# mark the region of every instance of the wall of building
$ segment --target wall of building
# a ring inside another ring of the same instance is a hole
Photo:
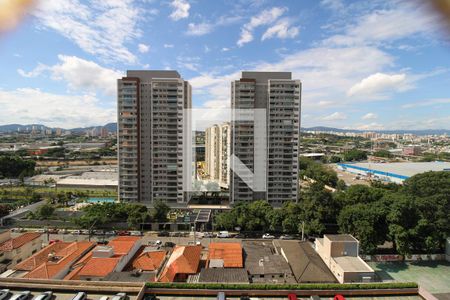
[[[28,258],[38,251],[42,248],[42,236],[41,236],[25,244],[18,248],[14,249],[11,251],[7,251],[3,252],[3,256],[0,257],[0,261],[6,259],[11,261],[9,265],[8,264],[8,268],[12,268],[13,267],[17,264]]]

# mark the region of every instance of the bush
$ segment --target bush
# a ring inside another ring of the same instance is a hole
[[[152,283],[154,282],[145,284],[147,288],[189,289],[217,289],[240,290],[333,290],[372,289],[396,289],[417,288],[419,284],[412,282],[380,283],[362,283],[340,284],[265,284],[237,284],[215,283]]]

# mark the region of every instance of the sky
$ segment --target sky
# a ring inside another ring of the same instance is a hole
[[[266,0],[165,0],[105,0],[101,1],[53,0],[34,1],[27,11],[24,7],[31,1],[0,0],[0,124],[42,124],[52,127],[74,128],[116,122],[116,80],[125,75],[127,69],[175,69],[193,86],[193,106],[197,108],[225,108],[230,106],[230,82],[240,77],[241,70],[276,71],[292,71],[293,78],[302,80],[302,108],[301,123],[303,127],[322,126],[368,130],[391,129],[450,129],[450,30],[446,31],[440,16],[423,5],[425,1],[373,0],[369,1],[313,0],[270,1]]]

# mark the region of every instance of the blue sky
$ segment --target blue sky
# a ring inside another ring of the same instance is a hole
[[[193,107],[220,108],[229,106],[231,80],[237,79],[243,70],[291,71],[303,83],[302,108],[302,126],[329,126],[370,130],[377,129],[401,129],[450,128],[450,31],[444,31],[441,18],[418,1],[346,1],[342,0],[304,1],[172,0],[162,1],[140,0],[79,1],[75,0],[42,0],[36,2],[33,8],[25,13],[19,9],[8,17],[24,16],[20,22],[0,22],[0,124],[19,123],[42,123],[49,126],[71,127],[97,125],[116,121],[116,79],[122,76],[127,69],[175,69],[193,85]],[[7,10],[12,12],[13,0],[0,0],[0,5],[10,5]]]

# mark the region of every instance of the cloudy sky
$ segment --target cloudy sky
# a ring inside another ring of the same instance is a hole
[[[36,2],[32,10],[23,14],[20,8],[15,11],[11,3],[27,1],[0,0],[0,5],[10,5],[0,16],[8,22],[0,22],[0,124],[19,123],[40,123],[50,126],[72,127],[98,125],[116,121],[116,79],[122,76],[127,69],[175,69],[193,85],[193,107],[221,108],[229,106],[230,81],[238,78],[242,70],[290,71],[303,82],[302,109],[302,126],[328,126],[363,129],[399,129],[450,128],[450,31],[445,31],[440,18],[418,2],[390,0],[377,1],[313,0],[270,1],[208,0],[105,0],[101,1],[43,0]],[[4,16],[6,10],[12,14]]]

